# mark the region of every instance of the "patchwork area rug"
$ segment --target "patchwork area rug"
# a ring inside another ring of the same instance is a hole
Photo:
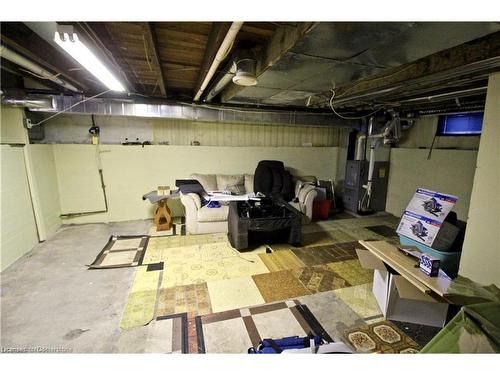
[[[356,235],[359,231],[372,238],[384,238],[364,227],[376,225],[390,225],[392,219],[382,218],[363,218],[318,222],[304,227],[306,242],[303,247],[298,248],[285,244],[272,245],[273,253],[266,253],[266,246],[261,246],[248,252],[240,253],[231,247],[226,234],[189,235],[183,236],[175,235],[150,237],[144,255],[133,282],[120,326],[123,330],[142,329],[147,325],[158,324],[158,317],[186,314],[189,352],[198,352],[198,338],[196,330],[196,320],[233,311],[244,311],[250,306],[259,306],[266,303],[273,305],[293,300],[309,308],[332,337],[343,338],[343,332],[351,327],[380,322],[383,318],[371,291],[372,271],[363,269],[357,259],[355,249],[359,246]],[[233,321],[223,324],[227,331],[245,324],[240,315],[240,322]],[[249,338],[243,345],[246,353]],[[209,337],[207,347],[211,346]]]
[[[383,321],[374,324],[361,326],[348,330],[344,333],[344,342],[352,347],[357,353],[400,353],[405,354],[418,353],[420,349],[419,345],[393,324],[387,321]]]
[[[111,268],[132,267],[141,265],[148,242],[148,236],[111,236],[108,242],[93,262],[89,265],[89,269],[104,269]]]
[[[199,353],[246,353],[250,347],[257,347],[262,339],[269,338],[275,339],[292,336],[304,337],[311,333],[322,336],[331,342],[330,337],[306,306],[295,300],[288,301],[233,310],[196,317],[196,325]]]

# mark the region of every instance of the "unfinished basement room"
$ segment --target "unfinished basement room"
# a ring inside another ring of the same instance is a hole
[[[25,358],[19,353],[57,353],[57,358],[72,354],[125,353],[190,354],[240,354],[244,374],[252,369],[255,354],[311,354],[315,356],[293,356],[292,364],[307,358],[304,371],[312,371],[321,353],[352,354],[323,360],[320,366],[335,366],[346,358],[358,364],[383,356],[386,367],[403,357],[417,371],[424,371],[428,353],[500,353],[500,21],[426,21],[362,21],[353,14],[350,20],[280,21],[236,21],[240,15],[232,14],[229,20],[166,20],[150,11],[150,20],[119,20],[110,12],[101,21],[77,14],[58,16],[56,8],[46,16],[59,21],[1,21],[1,357]]]

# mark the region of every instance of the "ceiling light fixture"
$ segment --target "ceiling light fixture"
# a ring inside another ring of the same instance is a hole
[[[125,88],[103,63],[91,52],[89,48],[80,41],[76,33],[75,33],[68,29],[69,32],[63,31],[55,31],[54,41],[86,69],[111,90],[115,91],[124,92]]]
[[[233,83],[242,86],[255,86],[258,82],[256,76],[256,61],[252,59],[242,59],[237,62],[237,69],[236,73],[232,79]]]

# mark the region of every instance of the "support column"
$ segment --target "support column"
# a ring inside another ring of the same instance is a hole
[[[485,285],[494,284],[500,288],[500,73],[490,74],[488,86],[482,132],[480,142],[468,216],[468,223],[460,265],[459,274]]]

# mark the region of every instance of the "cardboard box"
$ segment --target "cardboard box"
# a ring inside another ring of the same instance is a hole
[[[365,268],[374,270],[374,274],[372,291],[376,299],[380,309],[385,318],[388,319],[432,326],[441,327],[445,324],[449,305],[436,300],[431,296],[422,292],[402,276],[387,268],[385,264],[368,250],[356,249],[361,265]]]

